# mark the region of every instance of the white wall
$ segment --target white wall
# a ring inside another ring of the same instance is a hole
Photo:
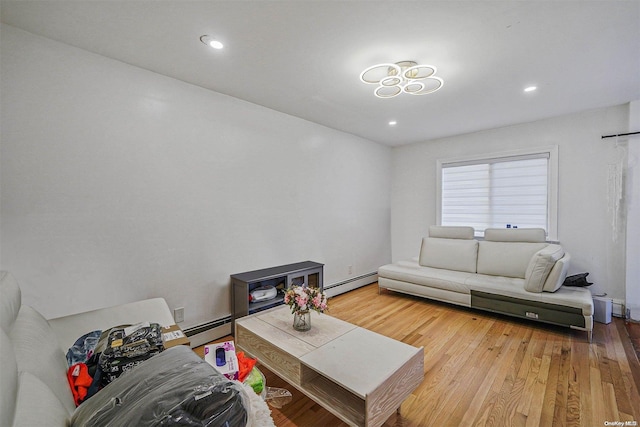
[[[393,261],[419,255],[420,238],[427,234],[428,226],[436,223],[436,163],[438,159],[553,145],[559,145],[559,215],[558,234],[560,242],[572,256],[570,273],[589,272],[589,279],[595,284],[590,288],[594,294],[607,293],[610,298],[625,300],[625,236],[624,221],[619,221],[617,232],[612,229],[613,214],[608,207],[608,166],[625,159],[626,152],[601,139],[602,135],[624,132],[628,127],[628,105],[624,105],[534,122],[394,148],[392,154],[392,257]]]
[[[376,271],[378,266],[390,261],[390,149],[372,142],[118,62],[2,24],[1,41],[1,268],[12,272],[22,286],[24,302],[41,311],[48,318],[148,297],[163,296],[172,308],[185,306],[185,327],[226,316],[230,313],[229,274],[306,260],[325,263],[325,285],[349,279],[347,265],[353,265],[353,276]]]
[[[640,320],[640,261],[640,216],[640,134],[627,138],[623,138],[628,146],[628,163],[626,180],[627,238],[626,257],[627,261],[626,270],[626,303],[633,320]],[[640,132],[640,100],[630,103],[630,119],[628,132]]]

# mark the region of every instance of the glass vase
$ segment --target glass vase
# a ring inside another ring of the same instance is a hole
[[[299,311],[294,313],[293,328],[298,331],[308,331],[311,327],[311,316],[309,310],[305,310],[303,311]]]

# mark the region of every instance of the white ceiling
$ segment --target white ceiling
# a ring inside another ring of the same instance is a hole
[[[381,143],[393,146],[541,119],[640,99],[640,0],[627,1],[331,1],[309,0],[285,1],[202,1],[168,0],[132,1],[0,0],[1,22],[133,65]],[[379,99],[373,96],[373,88],[358,81],[360,72],[373,64],[407,60],[435,65],[445,85],[439,92],[422,96],[402,95],[392,99]],[[205,34],[214,35],[226,45],[220,52],[206,47],[198,38]],[[538,92],[524,94],[524,86],[538,85]],[[399,122],[394,128],[387,124],[392,118]]]

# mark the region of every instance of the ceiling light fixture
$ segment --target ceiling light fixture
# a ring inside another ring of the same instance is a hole
[[[536,86],[529,86],[524,89],[524,92],[532,92],[538,89],[537,88]]]
[[[201,42],[210,47],[216,49],[222,49],[224,46],[220,41],[216,40],[211,36],[207,35],[204,35],[200,37]]]
[[[397,123],[397,121],[396,120],[392,120],[387,123],[391,126],[395,126]]]
[[[403,92],[412,95],[423,95],[432,93],[440,89],[443,85],[443,81],[440,77],[436,77],[437,67],[430,65],[419,65],[414,61],[403,61],[396,63],[385,63],[372,66],[364,70],[360,75],[360,79],[363,83],[378,85],[374,91],[374,95],[380,98],[391,98],[396,96]]]

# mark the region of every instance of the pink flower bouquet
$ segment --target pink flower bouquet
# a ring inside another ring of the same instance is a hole
[[[291,307],[291,313],[299,313],[312,310],[322,313],[328,309],[328,304],[326,295],[317,288],[313,287],[299,286],[293,286],[287,290],[284,297],[284,302]]]

